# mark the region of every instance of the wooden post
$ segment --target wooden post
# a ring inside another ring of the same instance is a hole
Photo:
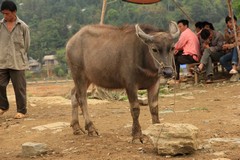
[[[100,24],[102,25],[104,22],[104,18],[107,5],[107,0],[103,0],[102,10]]]
[[[235,43],[237,47],[238,57],[238,65],[240,65],[240,52],[238,44],[238,40],[237,33],[236,25],[234,25],[235,23],[233,11],[232,6],[232,0],[226,0],[228,5],[229,16],[231,17],[233,26],[234,35],[235,39]]]

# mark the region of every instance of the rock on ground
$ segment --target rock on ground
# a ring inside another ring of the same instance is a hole
[[[156,149],[159,155],[172,155],[170,156],[181,155],[190,154],[194,152],[194,151],[198,149],[198,128],[190,124],[179,124],[164,123],[160,124],[154,124],[147,128],[143,133],[144,134],[150,139],[151,139],[155,149]]]
[[[47,145],[43,143],[35,143],[31,142],[27,142],[23,144],[22,145],[22,156],[26,157],[33,156],[37,156],[42,154],[46,154],[48,150],[47,147]]]

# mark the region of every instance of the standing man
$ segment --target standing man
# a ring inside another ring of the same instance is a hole
[[[180,37],[178,41],[175,45],[175,56],[176,72],[176,82],[179,83],[180,75],[179,77],[180,69],[180,64],[189,64],[198,62],[200,58],[200,44],[198,38],[195,33],[190,30],[189,28],[189,24],[188,20],[179,20],[177,23],[181,33]]]
[[[3,18],[0,22],[0,82],[0,116],[9,109],[9,103],[7,97],[6,89],[9,82],[11,80],[14,89],[16,100],[17,109],[17,113],[14,118],[20,119],[25,117],[26,112],[27,114],[26,101],[26,86],[25,71],[28,67],[28,61],[27,54],[30,44],[30,35],[28,26],[24,22],[18,18],[16,14],[17,12],[17,8],[15,3],[9,0],[4,0],[1,5],[1,13],[3,14]]]

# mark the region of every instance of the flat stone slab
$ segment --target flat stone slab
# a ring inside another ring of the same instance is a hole
[[[207,140],[209,141],[207,142],[212,143],[217,142],[232,143],[236,143],[240,144],[240,138],[212,138]]]
[[[57,104],[62,105],[69,105],[70,107],[71,103],[71,100],[69,99],[67,99],[61,96],[47,96],[49,97],[44,97],[44,101],[42,97],[29,97],[29,101],[32,107],[32,104],[34,107],[35,103],[39,102],[43,102],[49,105]],[[99,104],[110,103],[109,101],[105,100],[89,99],[88,100],[88,104],[94,105]]]
[[[44,125],[33,127],[31,128],[34,130],[43,131],[49,129],[50,130],[54,130],[61,129],[67,127],[71,126],[70,125],[70,123],[64,122],[55,122],[57,123],[52,123]]]

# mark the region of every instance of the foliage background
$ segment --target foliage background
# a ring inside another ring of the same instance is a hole
[[[58,60],[62,62],[61,66],[66,68],[64,57],[64,48],[67,40],[83,26],[87,24],[92,24],[99,23],[100,21],[102,5],[102,0],[12,0],[17,3],[18,10],[17,15],[28,24],[31,30],[31,46],[29,56],[39,60],[41,62],[44,55],[57,54]],[[107,3],[108,3],[104,23],[109,24],[117,25],[141,23],[146,23],[154,25],[160,28],[167,29],[169,20],[173,20],[177,21],[182,18],[187,19],[171,0],[163,0],[159,3],[148,5],[138,5],[124,2],[120,0],[108,0]],[[226,0],[176,0],[177,2],[182,8],[195,22],[200,21],[208,21],[213,23],[216,29],[216,30],[223,31],[225,24],[224,19],[228,13]],[[240,19],[240,0],[233,0],[234,13]],[[191,28],[194,29],[194,24],[191,24]]]

